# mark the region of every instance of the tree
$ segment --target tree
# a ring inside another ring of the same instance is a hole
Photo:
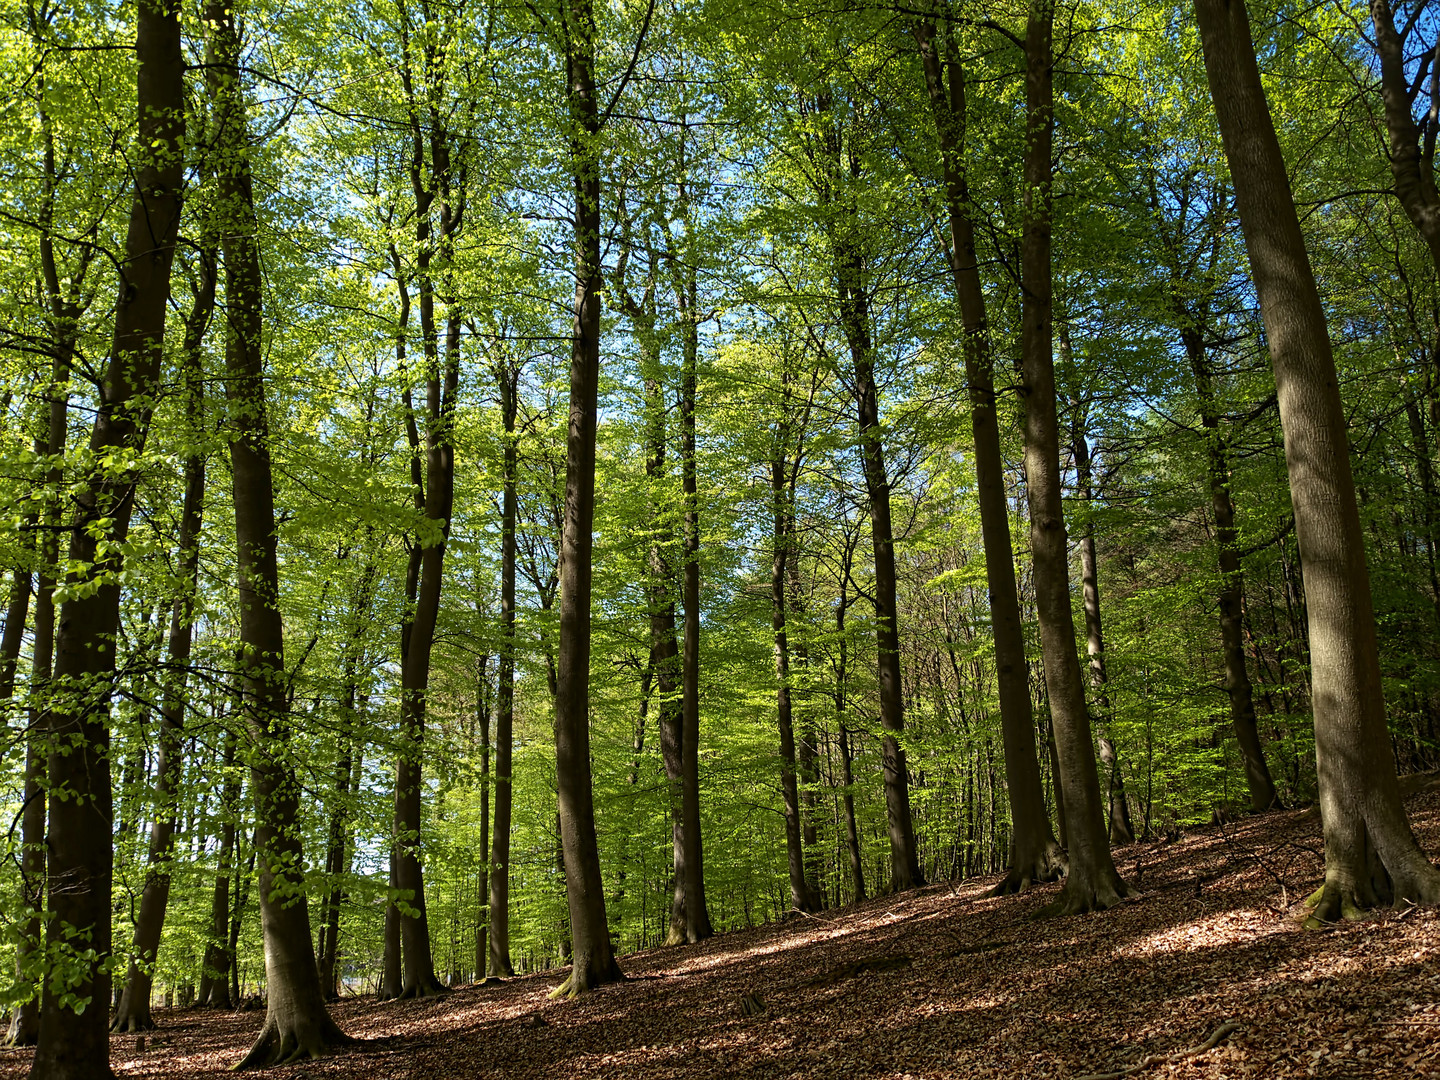
[[[1054,0],[1031,0],[1025,41],[1027,141],[1024,170],[1024,230],[1021,253],[1023,287],[1022,342],[1026,485],[1035,581],[1035,601],[1040,623],[1045,679],[1058,756],[1069,870],[1055,913],[1070,914],[1107,908],[1119,902],[1128,891],[1116,872],[1108,843],[1083,682],[1076,653],[1070,594],[1067,530],[1063,516],[1052,327],[1051,204],[1054,91],[1052,43]]]
[[[1440,873],[1418,849],[1401,801],[1386,722],[1370,583],[1351,467],[1348,434],[1328,330],[1257,63],[1244,0],[1196,0],[1195,8],[1208,78],[1274,369],[1308,612],[1317,764],[1326,859],[1325,883],[1313,898],[1312,923],[1329,922],[1387,902],[1440,903]]]

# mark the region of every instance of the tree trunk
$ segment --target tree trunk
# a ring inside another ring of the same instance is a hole
[[[1117,753],[1108,731],[1112,715],[1108,695],[1105,665],[1105,651],[1098,582],[1098,563],[1093,523],[1087,515],[1082,530],[1080,546],[1083,606],[1085,620],[1090,683],[1100,728],[1098,740],[1100,760],[1106,769],[1110,844],[1115,846],[1133,843],[1135,839]],[[1075,400],[1071,435],[1072,451],[1076,472],[1076,494],[1089,510],[1094,498],[1091,456],[1085,428],[1085,408],[1082,402]],[[1068,352],[1068,332],[1061,328],[1062,346]]]
[[[863,863],[854,806],[851,747],[846,723],[847,709],[847,676],[848,638],[845,625],[845,618],[849,603],[848,585],[854,550],[847,538],[841,574],[839,602],[836,609],[837,660],[835,670],[836,682],[835,697],[837,724],[844,790],[842,799],[846,826],[846,840],[854,903],[859,903],[866,899]]]
[[[221,797],[222,828],[217,871],[212,897],[210,934],[203,959],[201,981],[196,1004],[201,1007],[234,1008],[238,1003],[232,996],[229,984],[232,955],[228,945],[231,901],[230,888],[234,872],[237,825],[242,782],[235,766],[237,740],[233,729],[227,729],[222,756],[224,778]]]
[[[488,670],[490,656],[488,652],[478,660],[476,704],[481,760],[481,780],[480,784],[481,812],[479,835],[479,871],[477,885],[478,904],[474,958],[475,982],[480,983],[485,980],[488,960],[488,904],[490,849],[489,828],[490,787],[491,691]]]
[[[1050,195],[1052,179],[1053,108],[1052,0],[1031,0],[1026,39],[1026,109],[1028,136],[1024,167],[1024,226],[1021,257],[1024,292],[1022,311],[1022,394],[1025,406],[1025,457],[1037,610],[1039,616],[1046,688],[1058,754],[1057,790],[1063,789],[1069,868],[1064,889],[1053,913],[1066,914],[1109,908],[1128,893],[1115,868],[1109,848],[1071,608],[1068,543],[1063,511],[1052,336]]]
[[[1428,20],[1418,20],[1402,35],[1395,26],[1393,9],[1389,0],[1370,0],[1369,4],[1376,35],[1375,43],[1380,64],[1380,86],[1388,138],[1388,154],[1397,197],[1406,214],[1429,249],[1434,267],[1440,273],[1440,196],[1434,174],[1435,120],[1427,116],[1424,134],[1413,118],[1405,54],[1408,35],[1418,26],[1432,27]],[[1432,111],[1440,103],[1431,100]]]
[[[1259,73],[1244,0],[1195,0],[1204,58],[1274,368],[1308,614],[1317,764],[1326,858],[1325,884],[1315,898],[1312,923],[1324,923],[1391,900],[1428,904],[1440,902],[1440,874],[1418,847],[1401,801],[1385,714],[1369,578],[1349,456],[1348,433],[1327,327]]]
[[[694,944],[713,935],[704,882],[702,830],[698,763],[700,652],[700,545],[695,413],[699,346],[698,273],[693,251],[689,249],[677,265],[682,361],[680,402],[684,564],[683,575],[684,637],[681,661],[682,706],[681,762],[684,865],[687,940]],[[682,115],[680,151],[680,216],[685,225],[685,241],[688,250],[693,235],[686,179],[686,123]]]
[[[178,546],[182,591],[173,601],[168,640],[168,673],[162,701],[155,783],[155,804],[147,856],[147,872],[136,923],[125,988],[111,1024],[111,1031],[130,1032],[152,1029],[155,1025],[149,1011],[154,969],[168,904],[176,824],[177,787],[183,767],[182,740],[187,702],[186,688],[193,633],[194,601],[198,584],[199,550],[206,477],[206,456],[202,451],[187,455],[184,468],[185,483]],[[216,286],[216,250],[212,240],[199,251],[200,283],[186,326],[181,354],[184,365],[186,429],[190,441],[198,440],[204,427],[202,344],[213,314]]]
[[[297,827],[301,789],[289,759],[290,715],[285,691],[284,640],[279,601],[276,525],[263,372],[261,274],[244,101],[239,66],[241,48],[234,10],[215,0],[206,9],[212,34],[208,73],[220,131],[218,176],[226,292],[226,393],[235,436],[230,445],[244,689],[243,708],[253,742],[250,765],[257,812],[255,843],[266,971],[267,1015],[261,1031],[237,1069],[319,1056],[330,1047],[348,1041],[328,1015],[312,948],[303,870],[303,853]]]
[[[601,195],[599,144],[601,125],[594,75],[596,35],[592,0],[566,0],[566,57],[571,166],[575,192],[576,281],[563,535],[560,571],[561,592],[555,725],[557,793],[566,868],[566,887],[573,945],[573,971],[554,996],[572,996],[624,977],[613,955],[607,920],[594,817],[589,734],[590,619],[601,296],[603,291],[600,245]]]
[[[1065,853],[1055,841],[1044,803],[1014,567],[994,383],[992,345],[978,261],[963,152],[967,117],[965,76],[946,25],[943,60],[937,53],[935,23],[925,19],[915,29],[939,139],[950,231],[949,246],[953,282],[964,329],[963,353],[970,405],[976,479],[995,652],[1008,791],[1011,805],[1012,832],[1008,874],[996,888],[998,896],[1023,891],[1033,882],[1055,880],[1065,871]]]
[[[497,697],[495,767],[494,825],[489,886],[490,935],[488,975],[501,977],[514,975],[509,943],[509,873],[512,809],[512,759],[516,625],[515,575],[516,571],[517,471],[516,423],[518,412],[518,368],[503,365],[499,373],[504,428],[501,575],[501,627]]]
[[[1196,381],[1201,420],[1207,440],[1207,462],[1221,579],[1219,597],[1220,624],[1226,688],[1232,725],[1242,756],[1253,812],[1280,807],[1279,800],[1260,742],[1253,699],[1253,689],[1245,662],[1242,626],[1243,604],[1243,581],[1233,500],[1231,495],[1227,449],[1220,428],[1220,421],[1206,349],[1198,327],[1189,327],[1180,332]]]
[[[792,401],[787,372],[782,374],[782,418],[775,430],[770,467],[773,520],[773,542],[771,583],[772,617],[777,685],[777,716],[780,740],[782,796],[790,893],[790,909],[807,913],[819,907],[810,892],[805,869],[797,761],[794,733],[788,621],[788,583],[787,560],[792,557],[796,539],[794,529],[794,478],[803,454],[804,420],[793,424],[787,415]],[[790,461],[791,438],[795,439],[794,464]]]
[[[48,755],[48,791],[64,795],[51,800],[47,865],[47,953],[86,946],[74,984],[44,982],[38,1044],[29,1074],[36,1080],[101,1080],[110,1076],[106,1002],[110,1000],[112,808],[109,755],[108,700],[115,667],[113,640],[118,628],[120,588],[113,557],[96,558],[103,545],[112,551],[124,546],[133,507],[134,476],[129,470],[108,474],[98,469],[78,481],[70,496],[75,512],[69,537],[69,565],[91,567],[106,578],[96,590],[78,589],[60,607],[53,674],[57,682],[97,688],[79,700],[51,702],[50,731],[54,746],[68,745],[68,752]],[[162,0],[137,7],[137,148],[135,183],[112,346],[89,447],[98,461],[119,450],[121,458],[142,452],[160,372],[170,276],[180,215],[185,117],[181,28],[176,4]],[[72,1003],[82,1000],[93,1006],[77,1013]]]

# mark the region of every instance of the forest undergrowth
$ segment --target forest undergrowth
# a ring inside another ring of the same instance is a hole
[[[1116,849],[1117,863],[1140,896],[1102,914],[1034,922],[1031,914],[1053,900],[1058,886],[1040,887],[1021,897],[987,898],[996,877],[939,885],[818,915],[721,935],[699,946],[648,950],[622,959],[629,980],[563,1003],[547,1000],[566,969],[511,979],[498,986],[466,986],[418,1005],[348,997],[333,1013],[357,1044],[334,1057],[271,1070],[282,1078],[612,1078],[751,1077],[1000,1078],[1241,1077],[1440,1078],[1440,911],[1408,908],[1322,931],[1303,930],[1298,917],[1322,875],[1318,813],[1312,809],[1273,814]],[[112,1036],[111,1059],[117,1076],[183,1080],[226,1074],[252,1041],[265,1013],[160,1009],[141,1050],[135,1036]],[[1439,777],[1407,801],[1417,836],[1427,853],[1440,851]],[[0,1079],[25,1075],[31,1051],[0,1051]]]

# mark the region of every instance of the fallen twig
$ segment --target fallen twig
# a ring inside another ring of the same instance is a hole
[[[1205,1041],[1191,1048],[1168,1054],[1151,1054],[1134,1065],[1118,1071],[1085,1075],[1073,1078],[1073,1080],[1120,1080],[1155,1065],[1178,1062],[1202,1054],[1213,1048],[1240,1027],[1239,1023],[1228,1021],[1219,1026]]]

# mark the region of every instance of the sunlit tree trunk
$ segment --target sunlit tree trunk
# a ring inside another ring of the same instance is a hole
[[[1348,432],[1328,330],[1260,75],[1244,0],[1196,0],[1195,6],[1210,89],[1236,195],[1236,202],[1274,369],[1308,615],[1317,768],[1326,858],[1325,883],[1314,899],[1313,923],[1327,922],[1387,902],[1440,903],[1440,874],[1416,844],[1401,800],[1386,719],[1364,541],[1350,465]]]
[[[1058,758],[1057,791],[1063,790],[1069,869],[1057,912],[1066,914],[1109,908],[1126,895],[1127,889],[1117,873],[1110,852],[1071,608],[1068,541],[1063,511],[1053,350],[1050,210],[1053,140],[1053,71],[1052,38],[1054,0],[1031,0],[1026,39],[1026,98],[1027,140],[1024,168],[1024,222],[1021,257],[1024,294],[1022,309],[1022,394],[1025,410],[1025,463],[1036,598],[1047,692]]]
[[[489,958],[487,974],[498,977],[514,975],[509,943],[509,883],[512,807],[512,760],[516,626],[516,598],[517,448],[515,443],[518,408],[518,368],[504,363],[498,370],[505,440],[502,463],[501,614],[496,722],[494,821],[489,886]]]
[[[1065,854],[1055,840],[1045,808],[1013,558],[994,383],[992,346],[972,221],[964,155],[967,103],[964,72],[948,33],[938,41],[934,22],[923,19],[915,29],[939,140],[949,223],[949,250],[953,283],[964,326],[963,357],[970,404],[976,479],[990,606],[1012,828],[1008,872],[995,891],[1001,895],[1022,891],[1034,882],[1055,880],[1065,869]]]

